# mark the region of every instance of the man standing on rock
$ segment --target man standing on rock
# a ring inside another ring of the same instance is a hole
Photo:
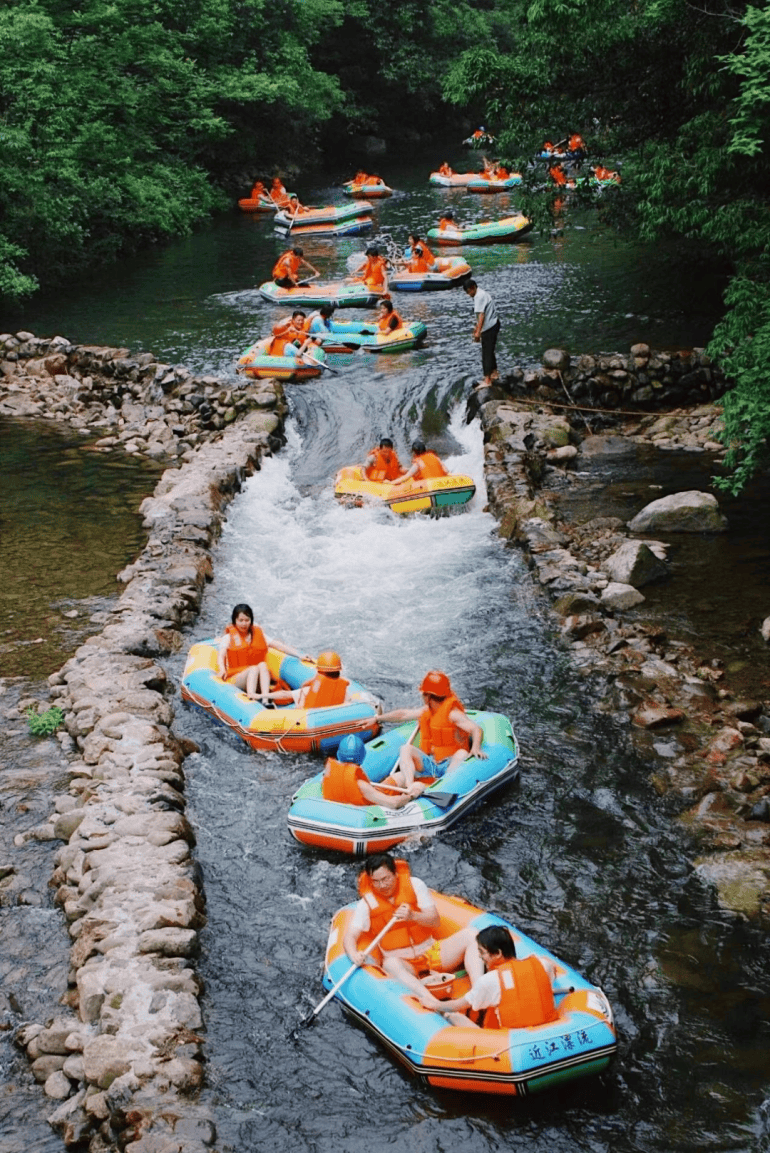
[[[500,324],[496,304],[490,294],[484,288],[479,288],[475,280],[469,279],[464,285],[464,290],[473,301],[476,324],[472,340],[481,343],[483,380],[484,385],[489,386],[499,378],[495,353],[495,348],[500,330]]]

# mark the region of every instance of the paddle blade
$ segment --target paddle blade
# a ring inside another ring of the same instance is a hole
[[[441,808],[448,808],[453,804],[457,797],[457,793],[445,792],[437,792],[430,789],[421,794],[421,798],[428,800],[435,804]]]

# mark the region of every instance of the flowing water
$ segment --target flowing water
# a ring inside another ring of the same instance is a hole
[[[460,291],[397,299],[402,315],[427,322],[430,343],[420,352],[386,360],[359,356],[334,361],[342,374],[287,388],[291,410],[286,449],[252,477],[231,507],[195,637],[220,631],[236,601],[249,601],[267,634],[309,651],[335,647],[351,673],[392,707],[416,703],[416,686],[427,668],[444,667],[467,704],[502,711],[512,718],[522,746],[522,778],[449,834],[405,846],[414,872],[432,885],[501,912],[604,987],[617,1013],[621,1051],[611,1072],[522,1104],[425,1090],[332,1004],[294,1041],[290,1031],[321,997],[320,970],[330,916],[354,896],[357,865],[344,857],[304,850],[289,838],[285,819],[291,793],[319,764],[305,757],[251,752],[235,735],[181,704],[176,727],[201,745],[187,763],[189,814],[195,825],[209,907],[200,966],[206,982],[207,1096],[216,1116],[221,1153],[268,1149],[323,1153],[393,1149],[409,1151],[622,1151],[719,1150],[766,1153],[770,1146],[767,1049],[770,971],[760,934],[721,915],[687,864],[693,850],[675,824],[675,813],[656,797],[619,721],[594,708],[595,696],[561,652],[522,557],[501,544],[483,501],[481,431],[463,419],[465,397],[478,369],[470,303]],[[473,269],[497,297],[502,315],[501,368],[536,360],[549,343],[587,352],[626,347],[638,338],[663,347],[704,343],[717,306],[713,287],[673,255],[614,242],[588,216],[562,235],[472,253]],[[223,371],[275,314],[252,290],[281,249],[267,222],[231,217],[188,241],[120,266],[120,282],[107,274],[56,312],[44,303],[24,326],[84,341],[126,344],[199,369]],[[360,459],[378,435],[392,434],[402,455],[417,432],[456,468],[479,479],[479,492],[467,512],[438,519],[398,519],[383,510],[338,508],[329,485],[336,467]],[[376,207],[377,223],[397,235],[431,224],[448,195],[425,187],[424,173],[387,171],[389,181],[410,192]],[[338,275],[361,241],[308,242],[305,253],[328,275]],[[496,215],[502,206],[451,193],[459,217]],[[328,201],[331,188],[298,189],[308,201]]]

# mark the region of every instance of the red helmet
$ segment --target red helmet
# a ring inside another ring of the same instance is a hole
[[[319,672],[339,672],[342,667],[341,657],[336,652],[328,650],[319,654],[316,664]]]
[[[450,681],[446,674],[440,671],[433,671],[427,672],[420,686],[421,692],[444,698],[450,696],[452,692]]]

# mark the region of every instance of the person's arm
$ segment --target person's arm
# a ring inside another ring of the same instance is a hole
[[[308,261],[303,257],[302,259],[302,263],[311,270],[314,274],[320,275],[319,271]]]
[[[419,468],[419,464],[415,463],[401,476],[387,483],[394,485],[401,485],[417,474]]]
[[[477,314],[477,322],[473,337],[474,342],[479,342],[484,324],[485,312],[483,311]]]
[[[363,932],[367,931],[370,925],[367,909],[363,915],[360,911],[360,902],[349,922],[343,937],[343,949],[351,961],[358,965],[363,965],[366,961],[367,953],[359,950],[357,946],[358,939]],[[365,914],[367,922],[361,923]]]
[[[284,653],[301,659],[300,653],[295,649],[276,639],[267,639],[267,643],[268,647],[276,649]]]
[[[488,754],[482,750],[484,735],[482,728],[461,710],[456,708],[450,712],[449,719],[452,724],[471,735],[471,744],[470,755],[482,759],[488,759]]]
[[[422,712],[422,708],[406,708],[402,709],[391,710],[380,715],[378,719],[380,723],[399,723],[410,720],[416,720]]]
[[[437,929],[440,925],[440,916],[426,885],[418,879],[413,877],[412,883],[417,899],[418,906],[416,910],[406,903],[400,905],[395,914],[399,921],[415,923],[429,929]]]
[[[230,643],[230,635],[226,633],[223,637],[218,649],[217,660],[217,673],[223,680],[226,676],[226,652]]]

